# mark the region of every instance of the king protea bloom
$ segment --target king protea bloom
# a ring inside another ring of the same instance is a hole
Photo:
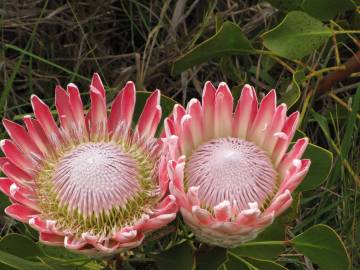
[[[133,82],[128,82],[115,98],[108,117],[105,90],[98,74],[94,74],[90,87],[91,107],[85,115],[78,88],[72,83],[67,85],[67,91],[57,85],[55,92],[55,104],[61,126],[56,123],[48,106],[35,95],[30,98],[35,117],[25,116],[24,121],[26,128],[7,119],[3,119],[3,125],[12,139],[1,140],[1,148],[6,156],[0,159],[0,167],[7,177],[0,180],[0,189],[10,197],[12,204],[4,211],[10,216],[17,220],[28,224],[39,232],[40,241],[46,244],[64,246],[69,249],[92,255],[104,255],[139,246],[142,242],[146,233],[163,227],[175,218],[177,210],[174,196],[168,194],[168,179],[165,159],[162,153],[162,143],[154,137],[161,118],[160,95],[159,90],[154,91],[147,100],[136,126],[132,128],[135,100],[135,87]]]
[[[244,85],[234,113],[233,108],[234,103],[232,94],[225,83],[220,83],[217,89],[209,81],[204,86],[202,102],[192,98],[185,109],[180,105],[176,105],[172,115],[165,120],[165,132],[163,136],[172,159],[167,165],[170,179],[170,191],[176,198],[184,220],[200,241],[224,247],[234,247],[244,242],[252,240],[292,204],[292,193],[306,175],[310,165],[310,160],[301,159],[309,140],[304,138],[297,141],[288,153],[287,150],[296,130],[299,117],[298,111],[287,117],[287,108],[285,104],[276,105],[276,93],[273,89],[264,97],[259,106],[254,88],[248,85]]]

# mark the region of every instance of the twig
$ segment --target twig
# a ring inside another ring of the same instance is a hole
[[[343,69],[339,69],[329,73],[328,75],[323,78],[318,87],[316,91],[316,95],[319,96],[329,91],[334,84],[341,81],[345,79],[353,73],[358,72],[360,71],[360,50],[343,64],[344,68]]]

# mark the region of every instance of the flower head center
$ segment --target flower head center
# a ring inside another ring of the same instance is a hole
[[[236,138],[229,137],[214,139],[201,145],[193,152],[188,161],[185,170],[187,182],[188,186],[199,186],[199,196],[202,203],[209,207],[213,207],[225,200],[229,201],[236,204],[239,210],[248,209],[248,203],[257,202],[261,207],[274,192],[276,187],[276,173],[269,157],[257,146],[254,143]]]
[[[45,219],[54,220],[58,229],[63,230],[79,235],[85,232],[105,236],[125,226],[130,226],[159,201],[159,190],[154,179],[157,179],[157,158],[158,152],[149,152],[146,144],[137,143],[124,138],[117,141],[110,141],[88,142],[77,145],[69,145],[62,150],[44,160],[41,170],[36,178],[39,203]]]
[[[123,206],[126,202],[128,198],[135,194],[139,187],[136,162],[129,154],[125,153],[114,143],[89,143],[81,145],[73,149],[60,159],[55,169],[53,178],[54,188],[61,203],[69,206],[70,210],[78,209],[83,215],[88,216],[93,213],[97,214],[110,209],[115,206]]]

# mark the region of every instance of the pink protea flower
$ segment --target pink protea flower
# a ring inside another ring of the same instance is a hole
[[[64,246],[69,249],[91,255],[105,255],[136,247],[141,244],[146,233],[163,227],[175,218],[177,210],[174,196],[168,194],[168,184],[165,159],[161,153],[163,145],[154,136],[161,118],[160,95],[159,90],[154,91],[147,100],[134,131],[131,127],[135,105],[135,87],[133,82],[128,82],[113,101],[109,117],[107,115],[105,90],[98,74],[94,74],[90,87],[91,107],[85,118],[79,91],[74,84],[69,84],[66,91],[58,85],[55,90],[56,94],[55,103],[61,126],[57,125],[48,106],[34,95],[30,98],[36,119],[29,116],[24,117],[26,128],[4,118],[3,124],[12,139],[1,140],[1,147],[6,156],[0,159],[0,167],[7,177],[0,180],[0,189],[11,198],[12,204],[4,211],[10,216],[38,230],[40,241],[46,244]]]
[[[295,132],[299,117],[298,111],[286,117],[287,108],[284,103],[276,107],[276,93],[273,89],[264,97],[259,106],[254,88],[248,85],[244,86],[234,113],[233,112],[233,97],[226,83],[220,83],[217,89],[208,81],[203,90],[202,103],[194,98],[188,104],[186,110],[180,105],[176,105],[172,115],[165,120],[165,132],[163,136],[172,159],[168,165],[170,184],[170,191],[177,199],[183,218],[199,240],[212,244],[225,247],[234,247],[244,242],[252,240],[262,231],[273,222],[274,218],[284,212],[292,203],[291,193],[300,183],[309,169],[310,160],[300,160],[308,144],[308,139],[304,138],[297,141],[290,151],[286,153]]]

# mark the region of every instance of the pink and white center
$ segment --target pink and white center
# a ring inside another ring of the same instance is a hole
[[[137,163],[129,154],[122,151],[119,145],[107,142],[95,143],[89,143],[80,145],[70,151],[61,158],[55,168],[53,176],[54,190],[58,195],[58,199],[62,205],[68,206],[69,210],[77,210],[85,216],[90,216],[94,213],[96,215],[109,210],[115,207],[120,209],[130,199],[136,194],[140,187],[138,179],[138,174]]]
[[[256,202],[260,207],[265,203],[268,198],[274,194],[276,187],[277,174],[270,159],[265,152],[252,142],[246,141],[238,138],[229,137],[214,139],[204,143],[194,150],[187,163],[185,169],[185,173],[188,186],[199,186],[199,198],[204,205],[208,207],[213,207],[226,200],[233,204],[237,207],[239,211],[249,208],[248,204]]]

